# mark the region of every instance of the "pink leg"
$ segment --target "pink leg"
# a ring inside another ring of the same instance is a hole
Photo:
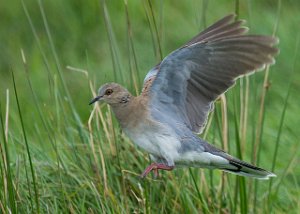
[[[174,169],[174,166],[169,166],[162,163],[152,163],[152,164],[148,166],[142,174],[141,177],[144,178],[153,170],[154,172],[155,177],[157,177],[159,174],[158,170],[160,169],[163,170],[167,170],[169,171]]]

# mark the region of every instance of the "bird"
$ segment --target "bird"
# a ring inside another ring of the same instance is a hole
[[[255,72],[275,63],[274,57],[278,54],[279,49],[275,47],[279,41],[275,36],[246,34],[249,28],[243,27],[244,20],[235,20],[235,14],[230,14],[216,22],[198,34],[185,44],[168,55],[148,72],[144,80],[143,88],[140,95],[134,96],[125,88],[119,84],[113,82],[102,85],[99,89],[97,96],[91,100],[90,105],[98,101],[105,102],[110,106],[124,133],[140,148],[148,153],[152,162],[140,176],[144,179],[152,170],[157,177],[160,169],[169,171],[179,167],[192,167],[214,169],[218,169],[238,175],[261,179],[268,179],[276,176],[275,174],[234,157],[204,140],[199,137],[205,127],[209,114],[214,108],[214,102],[231,87],[233,87],[238,78]]]

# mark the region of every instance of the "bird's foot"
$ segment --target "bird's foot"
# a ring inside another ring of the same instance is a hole
[[[141,175],[141,178],[145,178],[152,170],[154,172],[155,178],[159,176],[159,171],[157,170],[166,170],[170,171],[174,169],[174,166],[169,166],[165,164],[161,163],[151,163],[153,164],[149,165]]]

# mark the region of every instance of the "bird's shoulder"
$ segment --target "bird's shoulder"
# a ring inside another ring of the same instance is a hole
[[[156,75],[154,76],[153,76],[147,79],[144,83],[144,85],[141,93],[141,97],[144,97],[144,99],[149,99],[149,92],[154,80],[155,80]]]

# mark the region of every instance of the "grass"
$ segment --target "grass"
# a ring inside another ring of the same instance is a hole
[[[85,2],[36,0],[0,5],[2,27],[0,35],[2,51],[0,61],[0,122],[0,207],[1,213],[133,213],[184,213],[297,213],[300,208],[300,171],[298,166],[300,149],[298,132],[300,103],[298,96],[300,78],[298,57],[300,32],[298,26],[299,3],[284,1],[237,1],[191,1],[187,2],[159,1],[91,1]],[[137,148],[122,132],[109,107],[99,103],[92,107],[87,106],[89,101],[96,94],[96,90],[103,82],[116,81],[126,86],[134,94],[139,94],[145,73],[162,58],[207,26],[223,16],[233,12],[246,19],[251,33],[274,34],[280,38],[280,54],[276,59],[276,64],[266,70],[240,80],[233,89],[216,102],[214,113],[210,115],[207,127],[201,137],[236,156],[275,172],[278,177],[269,181],[258,181],[221,172],[191,168],[161,173],[161,177],[156,180],[150,176],[143,181],[138,176],[150,162],[148,155]]]

